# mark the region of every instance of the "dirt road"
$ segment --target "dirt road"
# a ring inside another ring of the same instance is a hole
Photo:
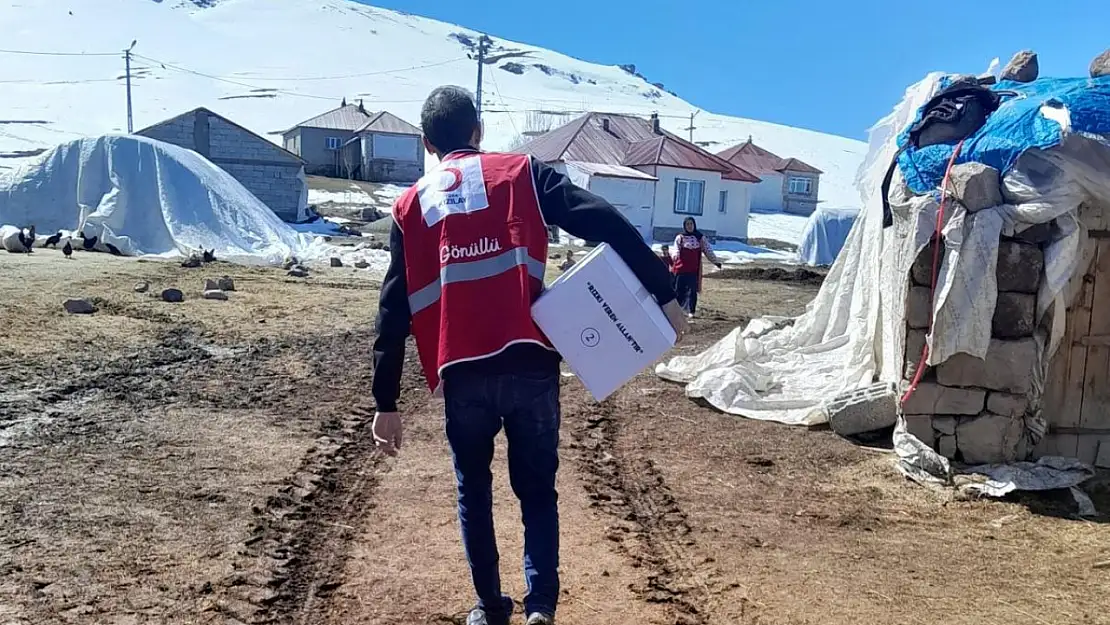
[[[406,445],[399,459],[382,459],[368,436],[369,347],[377,284],[350,269],[319,271],[306,281],[287,278],[280,272],[217,265],[194,270],[86,254],[69,263],[45,252],[0,258],[0,425],[0,624],[104,623],[115,624],[176,623],[416,624],[457,622],[473,601],[454,519],[453,482],[439,404],[428,398],[411,359],[405,382]],[[563,624],[1039,624],[1110,623],[1104,600],[1110,572],[1096,565],[1110,559],[1109,525],[1072,519],[1068,500],[958,501],[904,482],[885,455],[859,448],[830,434],[736,419],[693,404],[677,388],[645,373],[604,404],[594,404],[574,378],[565,378],[561,497],[563,596],[559,617]],[[749,272],[706,282],[705,309],[688,350],[701,349],[753,315],[799,312],[816,291],[816,279],[791,273]],[[505,477],[503,446],[496,459],[496,512],[506,590],[522,595],[520,518]],[[198,299],[203,277],[232,274],[238,289],[226,303]],[[188,301],[173,306],[133,291],[137,281],[185,289]],[[99,297],[93,316],[68,316],[59,305],[68,296]],[[1089,489],[1102,510],[1110,512],[1110,490],[1096,484]]]

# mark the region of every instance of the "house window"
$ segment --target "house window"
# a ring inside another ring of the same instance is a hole
[[[728,192],[729,191],[725,190],[720,191],[719,206],[719,213],[727,213],[728,196]]]
[[[788,182],[790,194],[801,195],[812,195],[812,179],[803,177],[791,177]]]
[[[701,215],[703,211],[704,187],[704,182],[695,180],[676,179],[675,184],[675,197],[674,212],[684,214]]]
[[[326,139],[327,149],[332,150],[337,150],[341,147],[342,143],[342,139],[338,137],[327,137]]]
[[[418,138],[411,136],[372,134],[372,158],[378,159],[414,162],[418,160],[419,153],[418,148]]]

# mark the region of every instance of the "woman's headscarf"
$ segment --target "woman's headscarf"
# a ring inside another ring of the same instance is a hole
[[[700,241],[704,238],[704,235],[698,230],[696,220],[692,217],[686,217],[683,222],[683,233],[692,235]],[[693,226],[693,232],[686,232],[685,228],[686,222],[690,222]]]

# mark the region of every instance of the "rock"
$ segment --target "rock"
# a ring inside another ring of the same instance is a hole
[[[192,254],[181,263],[182,268],[196,268],[202,266],[202,259],[200,255]]]
[[[67,299],[63,304],[65,310],[71,314],[94,314],[98,309],[88,299]]]
[[[371,243],[369,247],[374,250],[382,250],[385,246],[385,244],[381,242],[376,241]]]
[[[205,279],[204,291],[211,291],[220,290],[217,280],[213,279]]]
[[[184,295],[182,291],[178,289],[170,288],[162,291],[161,296],[164,302],[175,303],[179,303],[184,301]]]
[[[909,399],[903,406],[903,411],[908,414],[978,415],[983,409],[985,404],[986,392],[978,389],[953,388],[932,382],[921,382]]]
[[[997,415],[1009,417],[1019,417],[1024,415],[1028,406],[1028,401],[1026,397],[1022,396],[996,392],[992,392],[988,395],[986,407],[988,411]]]
[[[289,270],[299,263],[298,259],[294,256],[288,256],[283,260],[282,267],[285,270]]]
[[[934,248],[935,243],[931,241],[918,255],[911,268],[911,276],[913,281],[916,285],[928,287],[932,285],[933,260]],[[940,249],[941,257],[938,261],[937,265],[938,271],[943,262],[946,249],[942,241]]]
[[[134,286],[134,291],[137,293],[145,293],[149,291],[150,286],[149,282],[141,281]]]
[[[997,170],[987,165],[975,162],[957,164],[951,169],[948,191],[953,195],[972,213],[1004,203],[1000,185],[1000,174]]]
[[[898,397],[892,384],[880,383],[834,397],[830,402],[828,408],[830,427],[841,436],[851,436],[881,429],[892,426],[896,423],[898,411]]]
[[[985,359],[979,359],[963,353],[957,354],[936,367],[937,381],[942,385],[956,387],[976,387],[996,391],[1002,391],[1022,395],[1028,394],[1032,387],[1033,370],[1036,360],[1036,341],[1032,338],[1013,341],[992,339]],[[969,414],[964,412],[954,413],[947,411],[935,411],[951,414]]]
[[[287,275],[293,277],[303,278],[308,276],[308,270],[304,267],[300,265],[296,265],[291,267]]]
[[[218,289],[209,289],[205,290],[203,295],[204,299],[225,301],[228,300],[228,296],[226,292]]]
[[[916,373],[926,343],[927,331],[911,329],[907,331],[905,355],[905,380],[912,380]],[[927,369],[925,373],[929,373]]]
[[[906,304],[906,320],[909,327],[916,329],[925,329],[929,327],[931,321],[932,309],[931,288],[926,286],[915,286],[910,288]]]
[[[217,281],[217,288],[223,291],[232,292],[236,291],[235,283],[231,277],[227,276],[221,276]]]
[[[1037,80],[1039,73],[1039,64],[1037,54],[1030,50],[1023,50],[1014,55],[1001,73],[1001,80],[1011,80],[1017,82],[1028,83]]]
[[[382,250],[386,252],[390,252],[391,250],[390,246],[388,245],[384,245],[382,248]]]
[[[1017,240],[1039,245],[1048,243],[1055,239],[1057,231],[1055,221],[1051,221],[1033,225],[1020,232],[1015,234],[1012,238]]]
[[[330,257],[330,266],[334,268],[339,267],[343,267],[343,263],[340,257]]]
[[[359,269],[366,269],[371,265],[364,259],[359,259],[355,261],[354,266]]]
[[[933,421],[933,428],[938,434],[952,436],[956,434],[958,418],[954,416],[934,416]]]
[[[999,292],[1014,292],[1036,294],[1044,271],[1044,254],[1038,246],[1018,241],[1002,241],[998,249],[997,274],[997,287]]]
[[[992,320],[992,336],[1001,339],[1018,339],[1032,336],[1035,328],[1036,295],[1010,292],[999,292],[995,310]]]
[[[1023,437],[1023,419],[987,413],[981,416],[961,419],[957,429],[956,439],[958,448],[967,464],[987,464],[1012,462],[1018,459],[1018,447]]]
[[[939,454],[949,459],[954,458],[957,450],[956,440],[955,436],[947,435],[938,437],[937,439],[935,448]]]
[[[1092,62],[1089,69],[1091,78],[1097,78],[1106,76],[1110,76],[1110,48],[1096,57]]]
[[[933,447],[935,443],[935,435],[932,423],[932,415],[905,415],[904,418],[906,423],[907,431],[923,442],[926,446]]]

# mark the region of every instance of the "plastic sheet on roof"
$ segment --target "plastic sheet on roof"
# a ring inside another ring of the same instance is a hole
[[[57,147],[0,180],[0,224],[35,225],[40,235],[63,231],[83,231],[86,236],[98,236],[101,243],[111,243],[129,256],[179,257],[201,249],[214,249],[219,259],[248,264],[278,263],[290,253],[308,261],[326,253],[327,244],[296,232],[225,171],[191,150],[143,137],[111,135],[68,142]]]
[[[1004,98],[1001,107],[989,117],[982,128],[966,140],[956,163],[979,162],[995,168],[1004,175],[1012,168],[1020,155],[1033,148],[1047,149],[1059,145],[1065,133],[1061,120],[1071,132],[1101,135],[1110,134],[1110,76],[1096,79],[1080,78],[1053,79],[1047,78],[1024,84],[1004,80],[992,88],[997,91],[1013,91],[1018,95]],[[940,187],[945,169],[954,149],[953,145],[939,144],[916,149],[911,146],[899,157],[899,167],[908,187],[916,193],[925,193]],[[908,127],[899,135],[899,145],[905,146],[908,142]]]

